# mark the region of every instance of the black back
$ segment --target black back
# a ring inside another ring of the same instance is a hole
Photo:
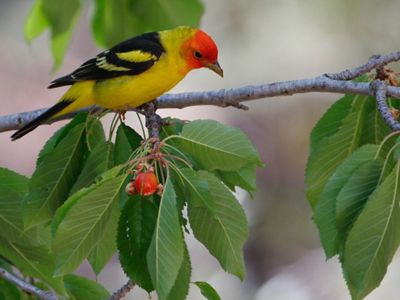
[[[95,57],[83,63],[80,67],[70,74],[57,79],[51,82],[49,88],[53,88],[72,84],[79,81],[90,80],[102,80],[116,77],[124,75],[137,75],[143,73],[155,64],[165,50],[160,41],[159,34],[156,32],[151,32],[140,35],[120,43],[109,49],[99,54]],[[119,53],[124,53],[134,51],[139,50],[152,55],[156,58],[141,62],[135,62],[121,59],[116,55]],[[100,62],[105,60],[108,65],[125,68],[129,70],[109,70],[102,68]]]

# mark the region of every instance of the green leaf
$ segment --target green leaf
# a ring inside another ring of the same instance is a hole
[[[12,273],[12,265],[10,261],[9,261],[4,257],[0,256],[0,267]]]
[[[377,107],[375,97],[368,97],[366,102],[367,110],[369,111],[366,115],[364,122],[363,130],[361,136],[360,144],[380,144],[381,148],[380,151],[380,155],[383,159],[388,156],[391,149],[395,143],[395,137],[388,138],[382,145],[382,141],[391,133],[391,130],[385,122],[382,117]],[[381,179],[384,179],[390,172],[396,163],[397,159],[388,158],[382,175],[381,174]]]
[[[352,103],[352,112],[343,119],[341,126],[335,133],[320,140],[317,146],[312,150],[307,164],[306,175],[306,196],[314,210],[320,198],[321,193],[327,181],[344,159],[349,156],[352,152],[360,146],[360,140],[365,113],[366,96],[354,96]]]
[[[385,274],[388,266],[398,248],[400,241],[400,209],[399,205],[400,197],[400,191],[399,187],[400,179],[400,164],[398,163],[391,173],[375,191],[370,197],[363,210],[355,222],[349,234],[346,242],[342,259],[342,265],[347,282],[353,299],[362,299],[379,285]]]
[[[174,286],[176,280],[184,258],[184,245],[183,236],[180,225],[176,205],[176,198],[173,186],[171,180],[168,175],[165,185],[159,208],[156,224],[153,236],[147,255],[147,263],[152,281],[154,287],[160,300],[166,299]]]
[[[128,126],[123,123],[121,123],[117,130],[115,144],[114,160],[116,165],[124,163],[129,159],[132,154],[141,144],[142,138],[135,130]]]
[[[138,16],[140,16],[142,22],[146,22],[147,25],[153,27],[157,30],[168,28],[172,28],[183,24],[195,27],[199,26],[201,16],[203,13],[203,7],[200,1],[196,0],[184,1],[174,0],[168,1],[168,6],[164,5],[163,0],[155,0],[147,1],[146,5],[145,7],[141,1],[136,0],[131,2],[134,3],[134,8]]]
[[[400,137],[396,137],[398,138],[396,139],[393,151],[393,157],[395,161],[396,159],[396,161],[400,159]]]
[[[184,125],[181,135],[176,137],[179,142],[180,149],[186,152],[201,165],[203,169],[213,170],[217,169],[227,171],[237,171],[241,168],[249,164],[263,165],[257,152],[246,135],[238,129],[217,122],[212,120],[197,120]]]
[[[103,126],[100,120],[92,117],[88,123],[86,127],[86,141],[88,148],[89,151],[93,151],[95,147],[99,144],[105,143],[106,141],[105,135],[104,131]]]
[[[365,117],[364,121],[363,132],[361,138],[362,144],[377,144],[381,143],[386,136],[391,133],[391,129],[389,127],[385,122],[382,117],[382,116],[377,107],[375,98],[371,96],[366,99],[366,108],[368,112]],[[383,146],[384,153],[387,153],[393,144],[386,142]]]
[[[34,6],[25,23],[25,36],[28,42],[40,35],[47,28],[49,28],[51,32],[51,45],[54,61],[53,71],[61,65],[65,51],[70,41],[74,25],[77,19],[78,13],[80,9],[80,1],[78,0],[63,1],[45,0],[37,0],[34,5]]]
[[[324,248],[327,258],[331,257],[337,253],[339,249],[339,234],[336,221],[336,204],[337,198],[341,190],[354,172],[363,164],[374,159],[379,147],[378,145],[364,145],[364,146],[356,150],[351,156],[344,160],[342,164],[336,169],[334,174],[330,177],[321,194],[320,200],[317,205],[314,215],[314,220],[319,229],[321,242]]]
[[[215,210],[213,212],[195,193],[191,193],[188,209],[189,221],[195,237],[204,244],[213,256],[217,258],[220,263],[225,270],[243,279],[245,274],[244,263],[242,249],[248,233],[248,227],[244,211],[231,192],[212,174],[204,171],[201,171],[197,173],[201,179],[206,180],[208,183],[211,199],[214,203]],[[192,185],[197,185],[193,181]]]
[[[2,278],[0,278],[0,300],[20,300],[25,299],[21,293],[24,293],[18,289],[15,284],[8,281]],[[13,268],[11,265],[10,262],[6,262],[4,257],[0,256],[0,268],[1,268],[10,273],[14,275],[15,275],[15,271],[14,273]]]
[[[63,204],[63,205],[58,208],[52,220],[51,227],[51,236],[54,237],[57,229],[60,224],[64,219],[66,215],[69,211],[81,198],[85,196],[91,192],[93,187],[87,187],[89,188],[85,188],[81,189],[69,197]]]
[[[211,300],[222,300],[217,292],[209,283],[200,281],[195,281],[197,282],[194,282],[196,286],[198,286],[201,292],[201,293],[206,299]]]
[[[120,263],[124,271],[130,279],[148,292],[154,290],[149,271],[147,266],[146,257],[153,235],[157,220],[158,207],[147,197],[142,197],[139,195],[129,197],[122,211],[118,226],[117,247],[118,245]]]
[[[69,190],[75,181],[82,168],[82,158],[84,151],[83,142],[84,124],[80,124],[71,129],[70,133],[55,147],[53,151],[46,156],[41,164],[40,163],[29,181],[29,194],[24,203],[24,218],[25,226],[29,228],[35,225],[49,221],[52,217],[55,211],[68,196]]]
[[[0,300],[19,300],[21,299],[21,295],[20,292],[16,286],[10,282],[7,281],[1,278],[0,279]]]
[[[58,137],[55,145],[56,145],[67,136],[69,135],[70,131],[78,125],[81,124],[85,124],[87,130],[88,125],[91,122],[88,122],[88,118],[90,117],[88,112],[80,112],[76,115],[75,115],[73,119],[63,127],[61,128],[60,129],[61,133]]]
[[[377,186],[380,179],[381,173],[383,166],[383,162],[379,160],[372,160],[363,164],[355,170],[343,187],[337,197],[336,208],[336,221],[339,232],[339,236],[344,237],[348,230],[352,225],[358,215],[361,211],[365,203]]]
[[[133,154],[140,146],[143,139],[135,130],[128,126],[123,123],[121,123],[117,130],[114,151],[114,161],[115,165],[122,164],[126,163],[133,155]],[[128,195],[125,193],[121,193],[120,198],[120,202],[121,208],[125,204],[128,199]],[[129,182],[127,180],[126,184]]]
[[[66,295],[62,278],[54,278],[52,275],[54,268],[54,259],[47,248],[43,246],[22,245],[0,238],[0,254],[10,260],[24,275],[33,277],[42,280],[52,288],[62,295]]]
[[[66,137],[71,130],[76,126],[80,124],[85,123],[88,114],[84,112],[80,112],[82,113],[77,114],[70,122],[56,131],[49,140],[48,139],[44,146],[41,150],[38,156],[37,162],[36,163],[36,167],[38,167],[43,161],[46,156],[54,151],[54,149],[62,139]]]
[[[48,223],[50,224],[35,226],[32,230],[32,231],[35,230],[35,236],[31,236],[37,240],[37,245],[41,245],[46,246],[49,250],[51,246],[51,223]],[[31,231],[29,230],[27,231],[25,231],[27,235],[30,234]],[[20,241],[22,242],[17,242],[21,244],[24,242]]]
[[[46,17],[43,12],[42,8],[43,4],[43,0],[36,0],[27,18],[25,23],[24,30],[25,37],[28,42],[30,42],[35,38],[39,36],[49,25],[49,24]]]
[[[119,196],[119,207],[122,209],[127,201],[128,201],[129,197],[129,195],[125,192],[121,192]],[[125,188],[130,181],[131,181],[132,177],[133,176],[127,176],[123,185]]]
[[[69,43],[72,36],[72,28],[71,31],[68,31],[56,34],[52,34],[51,44],[51,48],[53,56],[54,61],[52,69],[53,72],[60,68],[63,62],[64,56]]]
[[[118,222],[120,215],[120,211],[119,207],[114,206],[111,217],[109,222],[103,234],[103,236],[92,250],[88,256],[88,260],[95,274],[98,276],[105,266],[110,260],[115,253],[117,249],[116,241]]]
[[[108,1],[106,0],[95,0],[95,10],[92,19],[92,31],[97,44],[104,48],[108,48],[128,38],[136,35],[140,32],[144,32],[145,31],[142,25],[133,11],[131,7],[131,1],[127,0]]]
[[[105,229],[109,224],[113,208],[113,206],[118,206],[118,195],[126,175],[114,176],[104,176],[102,180],[88,188],[80,191],[76,197],[72,196],[60,209],[59,215],[63,215],[63,218],[56,216],[54,228],[55,235],[53,241],[53,251],[56,256],[56,270],[55,274],[59,276],[74,271],[89,254],[103,236]],[[109,170],[108,174],[111,174],[113,170]]]
[[[108,291],[104,287],[97,283],[84,277],[79,276],[71,274],[65,276],[64,279],[65,287],[69,294],[75,298],[73,299],[80,300],[104,300],[109,299],[110,295]]]
[[[77,19],[80,8],[80,1],[78,0],[61,1],[47,0],[43,0],[42,5],[42,12],[48,22],[49,27],[51,31],[51,45],[54,61],[54,65],[53,70],[58,69],[62,62],[63,57],[72,35],[73,28]]]
[[[110,47],[128,38],[147,31],[154,31],[167,29],[184,24],[196,27],[199,25],[200,19],[203,12],[203,7],[198,0],[189,0],[185,1],[175,0],[170,0],[167,5],[163,2],[159,0],[149,0],[144,2],[137,0],[118,0],[112,1],[100,0],[96,0],[96,6],[92,21],[92,29],[97,43],[103,47]]]
[[[176,118],[166,117],[168,118],[163,118],[163,123],[160,134],[160,138],[161,140],[169,136],[174,135],[180,135],[186,122],[177,118]]]
[[[43,147],[39,153],[36,163],[36,168],[43,162],[44,158],[48,156],[54,149],[57,144],[60,137],[65,127],[63,127],[58,130],[48,139]]]
[[[190,194],[191,198],[194,198],[197,202],[201,202],[202,206],[206,207],[210,214],[215,215],[215,201],[211,194],[207,178],[203,178],[200,173],[198,173],[191,169],[185,168],[180,170],[179,174],[183,184],[185,185]]]
[[[114,145],[110,142],[103,142],[96,145],[93,150],[89,155],[86,161],[82,170],[73,186],[70,190],[70,195],[71,195],[83,187],[87,187],[94,183],[97,178],[102,174],[113,166],[113,147]]]
[[[236,186],[237,186],[245,190],[250,194],[255,191],[257,191],[256,178],[256,165],[250,164],[243,167],[238,171],[217,171],[216,174],[230,189],[234,191]]]
[[[0,235],[6,239],[14,242],[20,240],[25,239],[25,242],[33,242],[31,236],[26,234],[24,230],[21,212],[23,196],[28,191],[28,179],[25,177],[15,172],[4,168],[0,168]]]
[[[347,116],[351,113],[352,105],[354,99],[354,95],[345,95],[344,97],[334,102],[332,106],[327,110],[314,127],[311,133],[310,142],[310,151],[311,153],[316,149],[320,142],[333,135],[342,127],[342,123]]]
[[[190,232],[188,228],[188,221],[186,217],[186,212],[184,217],[183,211],[186,205],[187,201],[187,200],[190,196],[190,190],[186,187],[185,182],[186,182],[190,183],[187,178],[183,178],[185,177],[183,173],[179,174],[178,174],[176,170],[172,169],[170,174],[176,196],[176,201],[178,214],[180,223],[186,233],[190,234]],[[206,188],[205,192],[208,193],[208,191]],[[207,185],[206,181],[204,183]]]
[[[167,300],[185,300],[188,294],[191,274],[191,264],[189,254],[186,246],[185,244],[184,258],[179,271],[178,274],[177,278],[174,285],[171,290],[170,294],[168,295]]]

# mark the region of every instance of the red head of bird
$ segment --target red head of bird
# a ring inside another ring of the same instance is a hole
[[[181,50],[182,54],[187,62],[188,69],[195,69],[204,67],[208,68],[212,70],[222,77],[223,75],[223,71],[218,62],[218,50],[216,45],[212,38],[206,33],[200,29],[196,29],[191,37],[187,41],[183,43]]]

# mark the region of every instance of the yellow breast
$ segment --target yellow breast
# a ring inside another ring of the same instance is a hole
[[[188,71],[186,63],[182,57],[180,51],[181,46],[183,42],[194,29],[182,28],[182,33],[170,35],[170,31],[160,32],[160,37],[165,51],[157,62],[148,70],[138,75],[132,76],[127,75],[100,81],[94,83],[93,90],[94,102],[98,105],[108,108],[117,109],[123,109],[127,107],[137,107],[160,96],[168,91],[184,78]]]
[[[168,55],[163,54],[160,58],[160,60],[148,70],[141,74],[134,76],[122,76],[97,82],[94,84],[93,91],[94,100],[96,104],[104,107],[113,109],[118,108],[124,109],[126,107],[137,107],[160,96],[175,86],[178,82],[182,80],[186,74],[180,71],[179,67],[173,60],[163,57]]]

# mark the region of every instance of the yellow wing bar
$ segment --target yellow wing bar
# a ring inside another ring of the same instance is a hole
[[[131,62],[139,63],[140,62],[144,62],[152,60],[154,61],[158,59],[158,57],[157,56],[153,54],[148,52],[144,52],[140,50],[134,50],[136,51],[124,52],[120,53],[116,53],[116,56],[120,59]]]

